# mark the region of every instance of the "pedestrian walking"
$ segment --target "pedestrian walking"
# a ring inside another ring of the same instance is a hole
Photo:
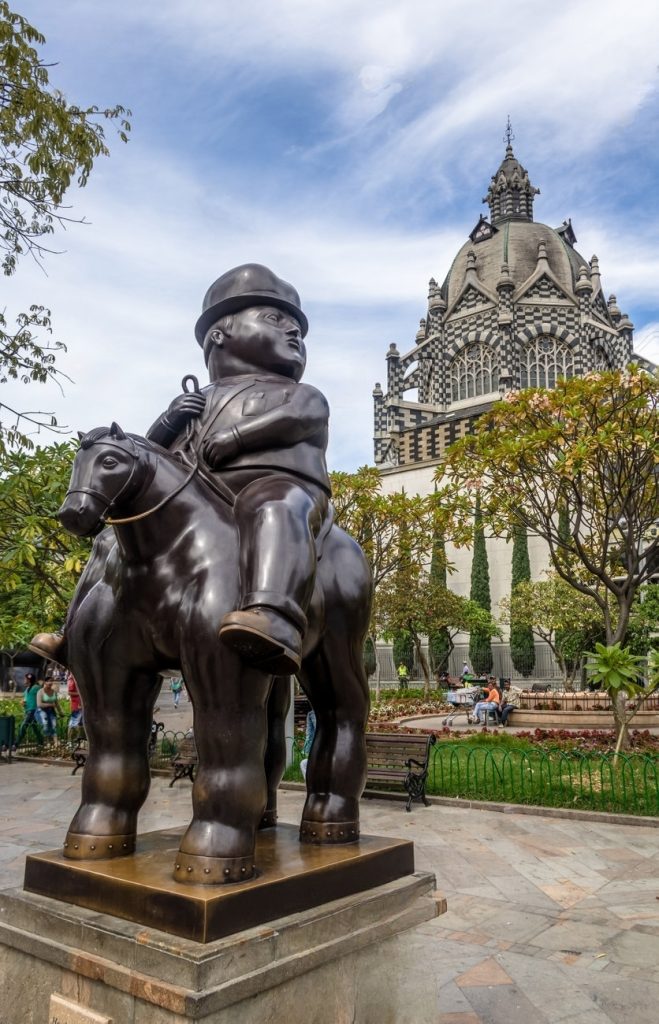
[[[34,673],[28,672],[25,676],[25,688],[23,696],[24,717],[17,736],[15,745],[20,747],[29,727],[35,733],[39,744],[43,744],[43,735],[40,726],[40,719],[38,714],[37,697],[40,689],[40,685],[37,681]]]

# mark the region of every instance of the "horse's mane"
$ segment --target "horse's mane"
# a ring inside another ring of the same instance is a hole
[[[144,447],[152,447],[151,442],[142,436],[132,433],[122,431],[121,435],[117,435],[113,427],[102,426],[94,428],[80,438],[80,447],[84,450],[89,448],[98,441],[106,437],[111,437],[115,440],[119,440],[127,438]]]

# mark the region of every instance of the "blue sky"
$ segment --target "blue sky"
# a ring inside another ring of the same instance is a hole
[[[219,274],[242,261],[264,262],[297,287],[310,321],[307,380],[325,391],[332,409],[330,467],[349,470],[372,460],[371,387],[385,377],[385,352],[392,340],[406,352],[425,313],[428,278],[443,279],[457,250],[486,208],[480,202],[504,152],[503,132],[510,113],[516,153],[541,191],[535,205],[536,220],[555,226],[571,216],[582,255],[598,254],[604,286],[636,324],[636,350],[659,362],[659,6],[649,0],[631,0],[623,10],[617,0],[559,2],[459,0],[140,0],[11,0],[46,35],[52,82],[76,102],[130,106],[134,128],[128,147],[112,141],[112,157],[99,163],[87,188],[72,197],[74,213],[90,221],[57,237],[62,255],[49,258],[45,274],[27,262],[5,283],[3,303],[9,317],[34,300],[52,307],[56,335],[70,347],[60,364],[72,379],[64,393],[34,386],[6,392],[14,405],[55,410],[61,422],[82,430],[116,419],[127,429],[142,433],[178,391],[183,373],[206,374],[192,331],[205,290]]]

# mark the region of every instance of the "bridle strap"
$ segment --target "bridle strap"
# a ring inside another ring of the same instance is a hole
[[[192,467],[189,473],[183,482],[153,507],[143,512],[133,516],[118,518],[111,518],[104,514],[102,518],[106,524],[114,526],[135,522],[146,518],[162,508],[173,498],[185,488],[199,468],[196,462]],[[115,498],[106,509],[106,514],[112,506],[117,504],[117,499]]]

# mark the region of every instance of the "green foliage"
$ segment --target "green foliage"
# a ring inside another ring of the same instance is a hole
[[[127,142],[130,111],[120,106],[102,109],[94,105],[80,106],[69,102],[59,90],[51,86],[48,69],[37,49],[45,44],[44,36],[23,17],[11,11],[6,0],[0,1],[0,263],[4,275],[13,275],[22,256],[30,255],[39,262],[52,250],[50,240],[57,227],[64,227],[73,220],[63,202],[71,185],[86,186],[96,159],[109,153],[105,135],[105,123],[115,122],[120,140]],[[27,313],[17,315],[15,328],[9,329],[4,313],[0,314],[0,383],[13,379],[27,382],[60,378],[55,362],[57,352],[65,350],[62,344],[51,340],[50,310],[33,304]],[[41,413],[26,414],[0,403],[9,415],[9,425],[0,421],[0,445],[32,445],[18,423],[58,428],[53,418]],[[44,341],[39,332],[47,334]]]
[[[637,681],[642,669],[643,659],[624,648],[618,643],[611,645],[596,643],[594,652],[588,652],[586,671],[589,679],[611,695],[613,700],[622,690],[630,697],[643,692],[643,688],[639,686]]]
[[[659,583],[651,583],[641,588],[637,595],[630,613],[629,629],[627,646],[634,654],[645,655],[650,651],[659,649]]]
[[[519,582],[512,591],[511,597],[502,600],[499,609],[503,620],[509,622],[513,620],[530,628],[537,637],[549,645],[561,667],[566,685],[572,685],[575,673],[584,651],[595,642],[601,639],[603,624],[601,611],[592,599],[576,590],[554,572],[546,572],[543,580]]]
[[[360,544],[368,560],[373,577],[374,595],[372,614],[372,628],[378,617],[378,607],[383,591],[395,576],[400,581],[421,570],[427,557],[428,538],[434,536],[440,513],[434,496],[425,497],[409,496],[402,490],[389,495],[382,494],[382,481],[379,471],[374,467],[362,467],[354,474],[335,472],[330,475],[336,522]]]
[[[397,671],[402,667],[406,669],[409,677],[412,674],[414,666],[414,643],[412,635],[408,630],[400,629],[395,632],[393,638],[393,649],[392,651],[394,663]]]
[[[555,571],[570,585],[593,600],[600,609],[608,644],[625,641],[633,596],[649,578],[659,550],[659,537],[652,533],[659,505],[659,377],[631,365],[626,371],[597,372],[557,382],[555,389],[528,389],[510,393],[479,419],[474,432],[452,446],[440,471],[442,484],[437,496],[452,519],[451,537],[458,544],[470,543],[474,533],[472,518],[477,495],[485,522],[494,534],[509,536],[519,522],[546,541]]]
[[[377,666],[375,646],[372,638],[368,636],[365,642],[363,656],[364,667],[368,678],[375,673]]]
[[[448,670],[449,659],[453,644],[448,625],[442,625],[438,627],[430,628],[428,632],[428,640],[431,670],[437,675]],[[441,533],[437,530],[433,537],[433,541],[430,570],[430,581],[432,586],[447,588],[447,568],[445,542]]]
[[[471,582],[470,599],[487,612],[491,612],[491,601],[488,559],[480,503],[477,498],[474,515],[473,552],[471,572]],[[474,671],[479,675],[491,673],[493,663],[490,634],[477,627],[470,632],[469,657]]]
[[[535,668],[535,649],[532,627],[513,614],[511,609],[510,634],[509,638],[511,657],[515,669],[525,677],[531,676]],[[511,593],[520,584],[530,581],[531,577],[527,532],[524,527],[518,525],[513,532],[512,572],[511,577]]]
[[[90,541],[73,537],[60,524],[55,515],[67,491],[75,448],[71,442],[29,452],[20,451],[6,452],[0,459],[0,591],[4,594],[0,614],[0,648],[23,647],[35,632],[57,628],[61,625],[80,573],[89,553]]]

